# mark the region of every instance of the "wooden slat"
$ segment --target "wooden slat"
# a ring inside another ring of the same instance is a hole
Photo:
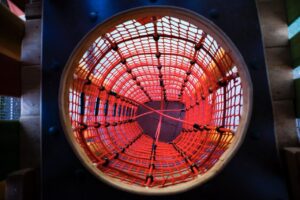
[[[33,2],[35,3],[26,4],[25,14],[26,18],[26,20],[31,19],[40,19],[41,17],[41,2]]]
[[[299,200],[300,198],[300,148],[294,147],[296,148],[285,148],[285,157],[286,165],[288,173],[289,187],[291,200]]]
[[[21,50],[21,45],[22,39],[24,35],[25,25],[23,21],[8,10],[7,8],[0,4],[0,25],[1,29],[0,34],[0,54],[2,54],[11,58],[19,61],[20,60]]]

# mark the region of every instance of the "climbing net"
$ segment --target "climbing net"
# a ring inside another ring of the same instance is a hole
[[[215,41],[213,37],[198,27],[184,20],[169,16],[150,16],[126,21],[116,26],[106,33],[98,37],[82,56],[75,69],[68,92],[68,110],[74,137],[94,166],[107,176],[126,184],[151,188],[159,188],[168,187],[190,181],[206,173],[214,166],[233,141],[242,116],[243,98],[243,91],[242,84],[238,69],[230,55]],[[161,130],[164,118],[182,123],[182,129],[179,135],[173,140],[169,142],[160,141],[160,135],[165,134]],[[147,135],[136,120],[141,117],[152,113],[159,115],[159,119],[154,138]],[[186,106],[182,110],[185,114],[183,119],[172,117],[169,113],[175,110],[165,108],[166,102],[180,102]],[[154,101],[160,102],[160,109],[154,109],[145,103]],[[139,107],[146,108],[148,112],[141,114],[136,114]]]

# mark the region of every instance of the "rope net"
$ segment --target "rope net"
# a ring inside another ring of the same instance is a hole
[[[96,167],[107,176],[127,184],[144,187],[166,187],[190,181],[206,173],[219,159],[233,141],[242,115],[243,93],[240,76],[238,70],[230,56],[212,37],[196,26],[186,21],[171,16],[151,16],[142,18],[129,20],[118,25],[105,34],[100,36],[86,51],[80,60],[74,72],[69,92],[69,114],[74,136],[87,156]],[[160,135],[165,134],[161,130],[164,118],[182,123],[182,129],[177,137],[169,142],[160,141]],[[147,135],[136,120],[143,115],[147,115],[153,113],[160,115],[154,138]],[[186,108],[179,110],[185,113],[183,119],[170,116],[171,109],[165,109],[166,102],[181,102]],[[145,103],[154,101],[160,102],[160,109],[154,109]],[[149,111],[138,116],[137,111],[140,106]]]

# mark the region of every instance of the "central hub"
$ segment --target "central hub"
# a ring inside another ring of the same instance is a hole
[[[145,134],[149,135],[150,137],[155,138],[155,135],[159,121],[160,115],[152,111],[150,111],[142,106],[139,106],[137,112],[137,116],[140,116],[137,120],[139,124],[143,130]],[[150,102],[144,103],[148,106],[154,109],[162,112],[169,115],[170,116],[180,119],[184,119],[185,115],[185,106],[182,102],[172,101],[164,102],[164,106],[163,110],[159,109],[161,108],[161,102],[159,101],[152,101],[154,102]],[[177,121],[172,120],[165,117],[162,117],[161,133],[159,137],[159,141],[165,142],[169,142],[176,138],[177,135],[179,135],[182,129],[182,123]]]

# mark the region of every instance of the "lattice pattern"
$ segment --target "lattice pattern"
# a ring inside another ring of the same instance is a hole
[[[20,98],[7,96],[0,96],[0,120],[19,120],[20,116]]]
[[[82,57],[74,73],[71,88],[69,88],[69,111],[75,137],[95,166],[107,175],[128,184],[151,187],[166,187],[195,179],[197,175],[206,173],[218,160],[232,142],[240,120],[243,105],[241,81],[236,67],[229,54],[208,34],[199,28],[183,20],[168,16],[160,17],[151,16],[146,18],[129,20],[117,26],[112,30],[104,35],[100,36]],[[155,139],[145,135],[136,120],[138,106],[144,106],[152,113],[156,111],[160,116]],[[182,122],[183,128],[179,136],[169,143],[159,142],[159,135],[164,133],[160,131],[163,117]],[[179,101],[185,104],[185,119],[177,119],[170,117],[167,112],[163,112],[165,101]],[[150,101],[161,101],[161,110],[154,110],[144,104]]]

